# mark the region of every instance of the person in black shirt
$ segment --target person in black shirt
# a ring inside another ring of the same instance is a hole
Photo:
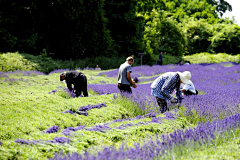
[[[84,97],[88,97],[87,84],[87,78],[83,73],[75,71],[67,71],[69,72],[60,74],[60,81],[66,80],[65,81],[69,90],[72,91],[73,91],[72,85],[73,83],[74,87],[75,92],[74,92],[76,97],[79,97],[82,93],[83,92]]]
[[[163,61],[162,50],[159,55],[159,60],[157,61],[157,65],[162,65],[163,63]]]

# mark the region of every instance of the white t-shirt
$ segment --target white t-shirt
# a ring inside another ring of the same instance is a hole
[[[196,94],[195,86],[194,85],[190,79],[191,84],[190,82],[190,84],[186,84],[182,83],[180,84],[180,88],[185,90],[188,91],[192,92],[192,93]]]

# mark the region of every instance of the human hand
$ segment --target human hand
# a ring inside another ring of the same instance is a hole
[[[133,88],[136,88],[137,87],[136,83],[134,86],[133,84]]]
[[[175,98],[171,98],[170,102],[171,100],[171,103],[177,103],[179,101]]]
[[[133,86],[137,83],[135,81],[132,81],[133,83],[132,82]]]

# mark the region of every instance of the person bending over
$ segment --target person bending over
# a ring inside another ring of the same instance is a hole
[[[190,79],[190,84],[181,83],[180,87],[183,94],[183,95],[187,96],[194,95],[198,95],[198,90],[196,90],[194,85]]]
[[[167,100],[169,100],[173,103],[177,103],[183,99],[182,96],[180,88],[180,85],[181,83],[190,84],[191,73],[188,71],[184,71],[186,72],[167,72],[155,79],[151,85],[151,95],[155,96],[158,104],[160,108],[161,113],[163,113],[169,110],[167,104]],[[176,92],[177,99],[171,96],[171,94],[174,90],[175,88]]]
[[[76,90],[74,92],[76,97],[79,97],[82,93],[83,92],[84,97],[88,97],[87,84],[87,78],[83,73],[75,71],[69,71],[66,73],[61,73],[60,76],[60,81],[66,80],[65,81],[67,86],[70,92],[74,91],[73,90],[72,85],[74,86],[74,90]]]

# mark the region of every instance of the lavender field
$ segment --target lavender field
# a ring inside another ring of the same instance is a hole
[[[1,98],[0,113],[0,159],[52,159],[61,160],[69,159],[78,160],[115,159],[119,160],[126,159],[222,159],[240,159],[240,131],[239,127],[240,121],[240,65],[232,62],[225,62],[217,64],[197,64],[187,65],[143,66],[132,67],[132,77],[137,77],[139,81],[136,88],[132,88],[133,94],[120,95],[116,85],[118,69],[105,71],[80,70],[87,75],[88,82],[89,97],[82,97],[76,98],[67,90],[65,82],[59,82],[59,75],[63,70],[56,70],[46,75],[42,72],[28,71],[0,72]],[[150,95],[150,86],[154,79],[165,72],[174,71],[187,71],[192,72],[192,81],[199,92],[198,96],[184,97],[181,106],[170,104],[170,111],[161,114],[154,97]]]

